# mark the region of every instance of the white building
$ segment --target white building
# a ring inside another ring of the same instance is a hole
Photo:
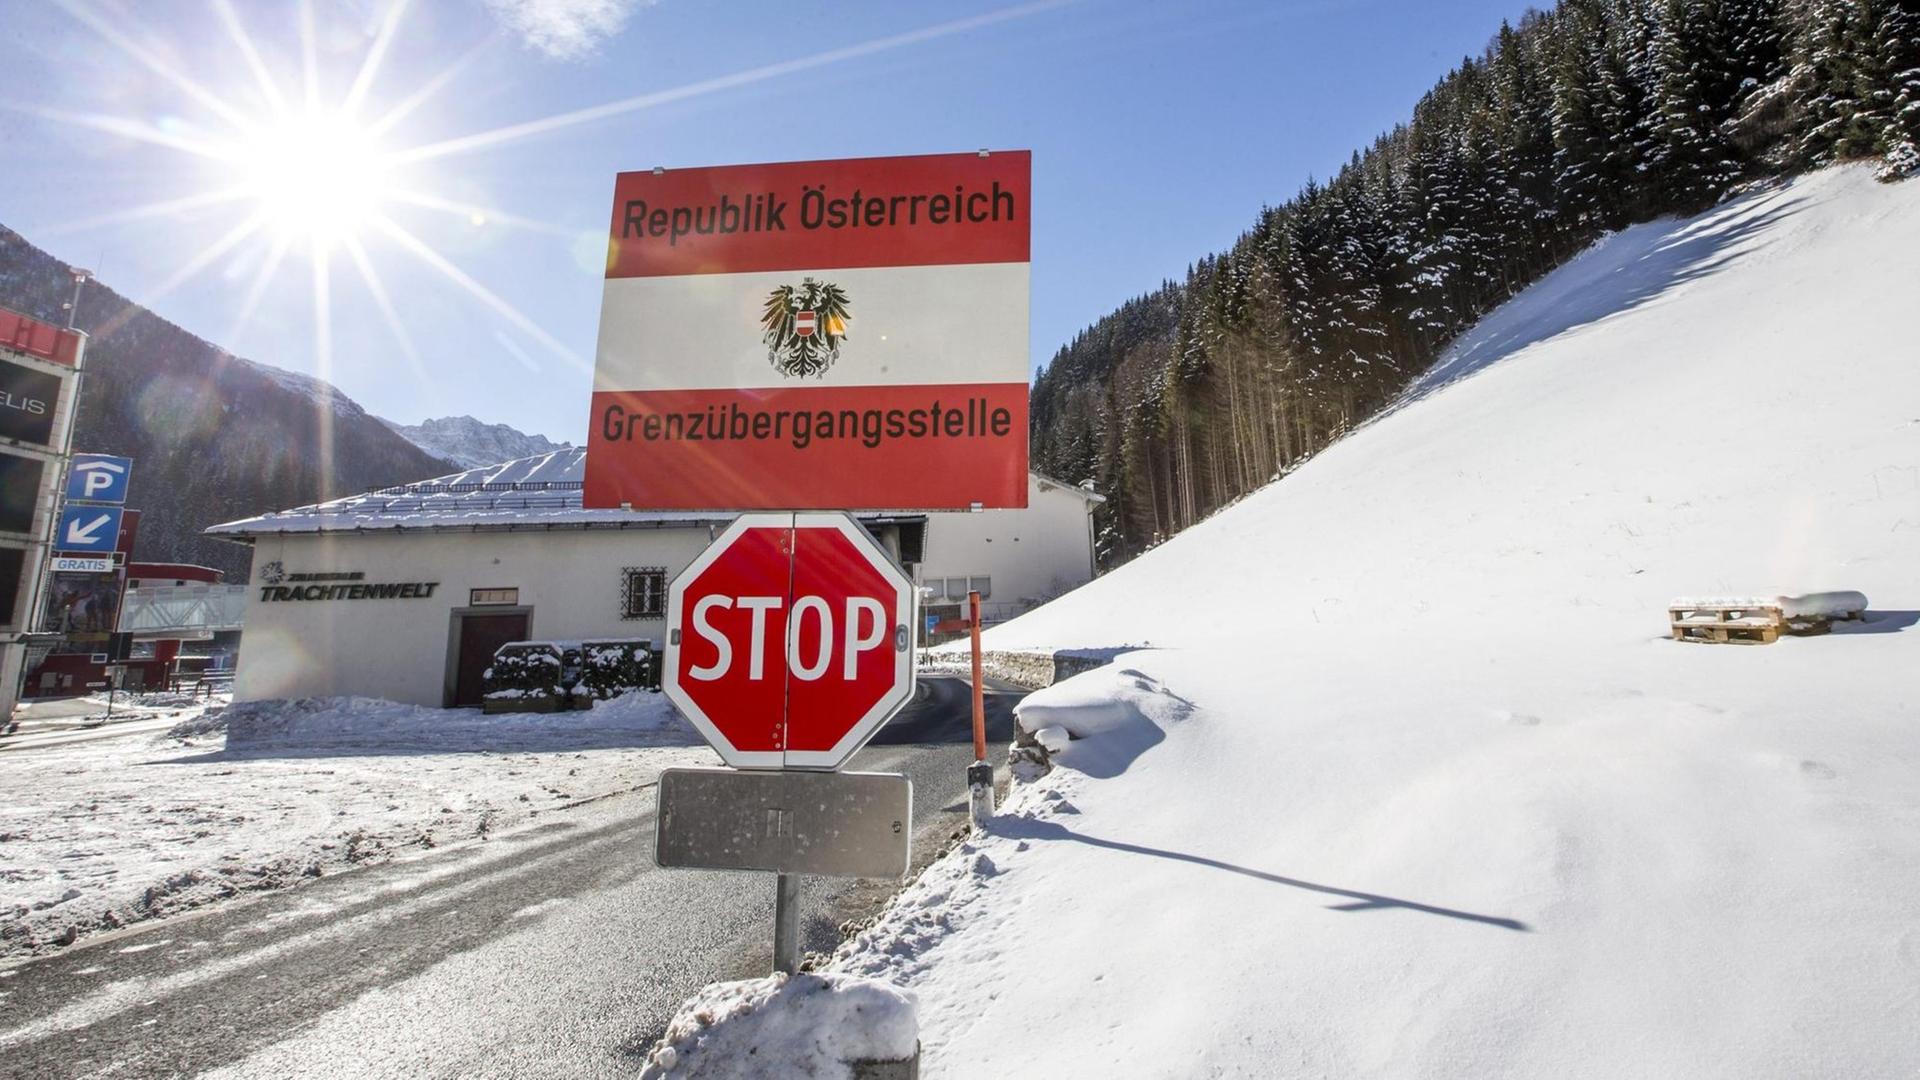
[[[731,519],[726,513],[587,510],[580,505],[585,451],[571,449],[216,526],[207,533],[253,546],[254,559],[236,687],[238,699],[353,694],[433,706],[478,703],[481,673],[499,644],[518,640],[585,640],[640,637],[664,640],[664,588]],[[1035,475],[1030,478],[1028,508],[967,513],[862,513],[861,519],[928,591],[924,614],[953,618],[970,587],[981,590],[986,621],[1008,617],[1089,581],[1094,573],[1091,513],[1100,496]]]

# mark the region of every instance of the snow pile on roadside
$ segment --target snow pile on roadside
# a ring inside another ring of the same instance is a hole
[[[593,704],[591,709],[577,712],[484,714],[475,710],[446,710],[360,697],[341,697],[243,702],[175,730],[190,732],[215,723],[225,732],[229,753],[251,753],[267,749],[327,752],[349,747],[365,749],[386,746],[408,749],[430,748],[437,752],[509,750],[532,743],[551,750],[593,747],[697,744],[700,738],[659,693],[636,692]]]
[[[683,1006],[671,1022],[640,1075],[647,1080],[675,1077],[690,1080],[779,1080],[799,1076],[828,1080],[852,1076],[849,1061],[898,1061],[913,1057],[917,1050],[917,1026],[913,997],[883,983],[844,975],[818,975],[802,973],[709,985]]]
[[[488,837],[584,802],[644,787],[668,765],[712,764],[715,757],[656,694],[599,702],[590,712],[491,716],[357,699],[257,702],[183,718],[166,736],[129,735],[94,742],[0,753],[0,946],[0,956],[29,953],[71,943],[77,936],[175,913],[242,893],[285,886],[352,867]]]
[[[835,958],[832,970],[888,978],[919,996],[926,1076],[1556,1076],[1884,1076],[1920,1074],[1913,898],[1920,890],[1920,552],[1920,380],[1909,312],[1920,281],[1920,186],[1877,186],[1866,169],[1845,167],[1744,196],[1696,218],[1638,226],[1611,237],[1478,325],[1397,412],[1339,442],[1294,474],[1071,595],[987,633],[989,648],[1155,646],[1053,688],[1022,719],[1042,730],[1103,714],[1088,698],[1134,699],[1153,733],[1114,710],[1136,754],[1075,762],[1112,732],[1070,741],[1052,773],[1014,792],[1000,821],[944,858]],[[1797,595],[1857,588],[1876,606],[1827,635],[1749,647],[1669,640],[1666,603],[1684,595]]]
[[[127,692],[113,695],[116,710],[129,705],[141,709],[161,710],[168,709],[201,709],[216,701],[205,696],[176,691],[157,690],[153,691]],[[104,708],[108,695],[88,695],[87,700],[100,702]]]
[[[1164,730],[1190,713],[1190,704],[1167,690],[1139,669],[1114,665],[1068,679],[1031,694],[1014,708],[1018,726],[1045,747],[1052,759],[1091,776],[1118,775],[1132,759],[1162,740]]]

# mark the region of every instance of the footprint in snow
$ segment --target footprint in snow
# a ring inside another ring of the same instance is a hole
[[[1810,760],[1803,760],[1800,764],[1800,769],[1803,775],[1813,779],[1828,780],[1836,778],[1837,774],[1833,768],[1821,762]]]

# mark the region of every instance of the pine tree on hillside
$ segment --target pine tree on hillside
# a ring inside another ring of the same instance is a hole
[[[1721,17],[1726,29],[1728,73],[1733,83],[1732,99],[1728,104],[1730,112],[1737,112],[1751,94],[1775,82],[1786,74],[1786,57],[1782,47],[1784,38],[1780,0],[1722,0]]]
[[[1688,212],[1709,205],[1735,178],[1739,169],[1720,126],[1733,100],[1730,74],[1722,47],[1725,27],[1717,20],[1717,4],[1695,0],[1668,0],[1651,50],[1656,83],[1651,128],[1656,137],[1649,164],[1661,203]]]
[[[1580,0],[1562,9],[1563,31],[1552,51],[1552,103],[1553,175],[1560,202],[1578,233],[1588,236],[1606,226],[1616,213],[1615,186],[1609,174],[1610,125],[1603,119],[1608,111],[1604,76],[1605,23],[1595,0]]]
[[[1803,26],[1797,37],[1794,66],[1798,95],[1796,125],[1799,130],[1794,160],[1805,166],[1821,165],[1844,156],[1858,145],[1858,133],[1851,130],[1863,106],[1856,95],[1859,35],[1856,0],[1809,0],[1800,16]]]
[[[1884,3],[1871,37],[1872,69],[1879,75],[1880,83],[1866,91],[1881,125],[1876,150],[1887,157],[1889,178],[1920,173],[1920,4],[1912,0]]]

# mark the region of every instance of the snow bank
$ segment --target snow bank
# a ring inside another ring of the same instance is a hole
[[[619,745],[698,745],[702,740],[659,693],[637,692],[594,704],[590,710],[542,714],[515,713],[487,715],[474,710],[445,710],[359,697],[332,697],[244,702],[175,728],[183,734],[214,727],[225,731],[227,751],[238,754],[267,751],[330,752],[348,748],[450,751],[512,750],[532,746],[552,750]]]
[[[1164,738],[1164,730],[1190,713],[1190,704],[1161,687],[1157,681],[1135,668],[1114,665],[1077,675],[1030,694],[1015,709],[1017,725],[1047,749],[1053,761],[1095,776],[1117,775],[1135,757]]]
[[[683,1006],[650,1056],[641,1077],[653,1080],[676,1077],[692,1080],[785,1080],[794,1076],[833,1080],[854,1075],[846,1063],[865,1060],[899,1061],[913,1057],[917,1051],[917,1024],[913,999],[890,985],[853,976],[802,974],[711,984]]]
[[[1012,793],[1003,817],[945,857],[836,957],[832,970],[891,980],[919,996],[926,1077],[1292,1076],[1551,1077],[1840,1077],[1920,1075],[1914,910],[1920,873],[1920,365],[1914,362],[1912,299],[1920,289],[1920,185],[1877,185],[1865,168],[1839,168],[1736,199],[1696,218],[1639,225],[1609,238],[1479,324],[1396,412],[1338,442],[1292,475],[1062,599],[986,632],[991,649],[1157,645],[1024,710],[1028,731],[1087,729],[1062,758],[1139,727],[1124,705],[1131,694],[1181,696],[1195,704],[1117,772],[1059,768]],[[1670,641],[1667,601],[1688,595],[1796,596],[1839,581],[1882,605],[1831,634],[1743,648]]]
[[[715,763],[715,757],[655,693],[598,702],[591,711],[532,716],[431,709],[361,698],[255,702],[183,716],[165,737],[133,736],[0,754],[0,955],[26,954],[65,945],[84,935],[447,845],[477,841],[603,797],[638,790],[669,765]]]

